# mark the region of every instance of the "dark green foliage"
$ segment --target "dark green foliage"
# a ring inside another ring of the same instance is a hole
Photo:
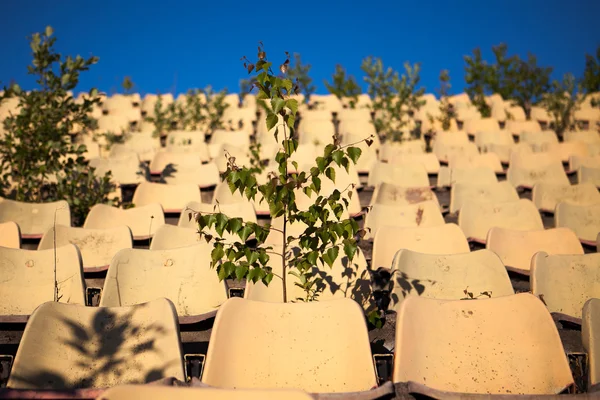
[[[329,92],[341,100],[348,99],[350,108],[354,109],[358,101],[358,97],[362,92],[362,90],[352,75],[346,75],[345,69],[340,65],[336,65],[335,71],[333,75],[331,84],[325,80],[324,83]]]
[[[322,156],[316,159],[316,165],[309,170],[288,175],[288,160],[298,147],[298,143],[294,136],[294,128],[298,105],[297,100],[289,97],[296,92],[292,80],[285,76],[289,62],[289,55],[279,67],[282,75],[276,75],[261,44],[258,48],[258,59],[254,64],[244,57],[244,66],[249,74],[254,73],[257,100],[268,101],[272,107],[265,109],[268,129],[275,128],[275,138],[282,146],[275,159],[277,165],[276,172],[270,173],[266,183],[258,184],[255,174],[261,170],[254,165],[250,168],[238,167],[231,157],[224,176],[232,192],[238,192],[249,199],[256,199],[258,194],[269,206],[271,218],[283,218],[282,230],[245,221],[238,218],[230,218],[219,212],[202,214],[190,211],[189,218],[195,218],[206,241],[214,243],[212,259],[220,279],[231,277],[269,284],[274,277],[271,265],[271,257],[281,257],[283,264],[282,280],[284,301],[288,301],[286,282],[289,274],[297,277],[296,285],[301,287],[306,294],[302,301],[315,300],[318,296],[317,283],[319,279],[313,272],[320,262],[330,267],[339,255],[341,248],[350,261],[357,251],[357,237],[360,233],[357,222],[351,219],[340,219],[349,200],[341,195],[346,192],[350,197],[353,188],[349,187],[326,195],[321,193],[321,179],[336,180],[332,163],[347,169],[360,157],[361,151],[358,147],[340,147],[338,138],[331,144],[327,145]],[[301,190],[315,201],[306,212],[297,208],[295,197],[296,190]],[[225,232],[239,236],[239,240],[229,243],[220,237],[212,237],[205,228],[214,228],[219,236]],[[290,236],[288,231],[289,223],[305,223],[307,229],[297,237]],[[282,241],[274,246],[265,246],[265,241],[271,230],[281,232]],[[253,234],[257,244],[251,247],[245,242]]]
[[[304,93],[304,102],[308,103],[311,95],[316,92],[316,87],[312,83],[312,79],[309,74],[311,68],[311,64],[307,64],[303,65],[300,54],[294,52],[294,62],[287,72],[288,78],[294,82],[298,87],[299,92]]]
[[[364,59],[361,68],[365,73],[364,79],[368,84],[368,92],[373,102],[373,110],[375,114],[374,124],[378,134],[386,137],[391,140],[401,140],[401,132],[407,128],[409,122],[409,118],[425,104],[422,98],[426,88],[417,88],[420,81],[420,63],[412,65],[408,62],[404,64],[405,73],[401,75],[390,67],[385,69],[382,60],[378,58],[369,57]]]
[[[82,102],[77,103],[68,92],[76,88],[80,74],[98,61],[97,57],[84,58],[68,56],[64,58],[54,50],[55,39],[51,27],[47,27],[44,33],[36,33],[30,39],[30,46],[33,53],[33,63],[28,68],[29,74],[37,77],[38,88],[28,92],[22,91],[17,84],[8,87],[0,98],[0,102],[9,97],[19,98],[19,110],[17,114],[11,115],[4,121],[5,136],[0,137],[0,166],[3,195],[20,201],[35,202],[52,201],[64,199],[69,203],[74,221],[80,224],[93,204],[109,202],[108,194],[115,188],[109,183],[110,175],[95,178],[92,168],[88,168],[82,155],[87,148],[72,144],[71,134],[77,131],[82,134],[88,133],[95,125],[95,121],[89,116],[94,104],[100,103],[96,89],[92,89]]]

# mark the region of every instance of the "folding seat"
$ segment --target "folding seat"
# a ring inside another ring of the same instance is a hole
[[[169,377],[184,381],[183,359],[175,310],[172,303],[165,299],[157,299],[151,302],[130,307],[89,307],[48,302],[36,309],[27,323],[14,362],[7,386],[16,389],[56,389],[105,388],[128,383],[145,383]]]
[[[536,184],[543,183],[563,185],[569,185],[570,181],[565,172],[561,162],[557,160],[556,161],[545,164],[540,163],[541,165],[529,167],[526,166],[518,167],[509,166],[506,175],[507,180],[515,187],[533,188]],[[540,153],[536,155],[545,155],[544,153]]]
[[[174,170],[173,171],[163,170],[162,176],[162,180],[169,185],[182,184],[192,184],[197,185],[201,188],[206,188],[213,187],[220,183],[221,181],[220,173],[216,163],[210,161],[210,163],[198,165],[190,167],[181,167]]]
[[[389,268],[392,264],[395,254],[402,249],[431,254],[452,254],[465,253],[470,251],[469,245],[465,236],[461,229],[455,224],[446,224],[442,225],[429,227],[406,228],[386,226],[380,228],[375,236],[373,243],[373,249],[371,267],[374,270],[380,267],[384,267]]]
[[[565,228],[560,228],[524,231],[494,227],[488,231],[486,248],[496,253],[508,269],[525,275],[529,275],[532,258],[536,253],[542,251],[552,254],[583,254],[583,249],[576,235],[572,230]]]
[[[399,154],[420,154],[425,153],[425,142],[421,140],[410,140],[412,141],[394,142],[387,142],[381,145],[379,153],[379,157],[381,161],[386,161],[391,159]]]
[[[518,194],[514,187],[506,181],[482,184],[466,182],[453,183],[450,198],[450,213],[454,213],[460,210],[467,201],[488,202],[510,202],[519,200]]]
[[[460,168],[456,169],[451,169],[447,167],[441,167],[438,176],[437,187],[445,187],[452,186],[457,183],[467,183],[483,185],[492,184],[498,182],[496,174],[493,170],[487,167],[469,167],[465,169]]]
[[[482,167],[490,169],[496,173],[500,173],[504,171],[499,157],[493,153],[484,153],[465,157],[459,155],[455,155],[450,158],[448,163],[449,169],[465,169]]]
[[[507,120],[504,129],[509,132],[515,136],[520,136],[524,132],[540,132],[541,128],[538,122],[533,120]]]
[[[227,298],[224,282],[220,282],[217,273],[211,266],[212,243],[199,242],[188,246],[163,250],[123,249],[114,256],[108,270],[99,306],[127,306],[145,302],[158,297],[165,297],[173,302],[182,323],[193,323],[214,316],[216,310]]]
[[[479,119],[473,119],[464,121],[463,130],[471,135],[476,135],[481,132],[487,132],[492,133],[500,131],[500,127],[497,120],[493,118],[481,118]]]
[[[188,202],[193,201],[201,201],[200,190],[196,184],[164,184],[158,183],[144,182],[137,186],[133,196],[132,203],[137,207],[159,202],[162,206],[165,213],[180,213]]]
[[[525,143],[531,146],[532,149],[536,152],[547,151],[548,147],[558,143],[558,138],[555,132],[551,130],[542,130],[544,131],[526,132],[521,132],[519,143]]]
[[[0,247],[10,248],[15,249],[19,249],[21,245],[21,234],[19,226],[15,222],[10,221],[6,222],[0,223]]]
[[[166,151],[180,153],[187,152],[199,154],[203,160],[208,160],[208,148],[205,139],[204,133],[200,131],[172,131],[167,135],[166,142]]]
[[[25,322],[28,316],[41,304],[47,301],[53,301],[57,292],[59,302],[85,305],[85,286],[79,251],[75,245],[67,245],[48,250],[38,251],[0,247],[0,278],[0,322]],[[56,268],[56,279],[54,274]]]
[[[203,240],[199,233],[197,228],[195,229],[165,224],[160,227],[152,239],[149,249],[152,250],[167,250],[190,246],[198,243]]]
[[[403,206],[430,201],[436,202],[439,205],[438,199],[434,192],[428,187],[409,187],[399,186],[383,182],[376,187],[375,188],[371,200],[371,205],[377,204],[393,206]]]
[[[595,185],[596,187],[600,187],[600,165],[597,167],[582,166],[579,167],[577,175],[578,177],[578,182],[581,184],[589,183]]]
[[[197,153],[181,153],[165,151],[161,151],[156,153],[149,166],[150,172],[152,175],[160,174],[166,169],[178,168],[182,167],[189,168],[195,168],[200,167],[203,161],[209,161],[207,156],[204,160],[201,155]]]
[[[408,164],[398,165],[383,163],[375,163],[369,174],[367,185],[375,187],[382,183],[390,183],[398,186],[411,187],[429,187],[430,185],[428,175],[426,170],[422,164]]]
[[[252,203],[245,201],[240,201],[240,202],[212,204],[209,204],[197,202],[191,202],[186,205],[185,211],[181,213],[177,226],[187,228],[198,229],[198,225],[193,215],[195,212],[200,213],[222,213],[231,218],[241,218],[245,222],[250,222],[257,223],[257,217]],[[217,236],[216,231],[211,230],[213,236]],[[224,233],[225,237],[229,237],[229,233]],[[240,240],[238,236],[234,236],[238,241]],[[188,215],[192,212],[192,218]]]
[[[367,391],[377,385],[363,311],[354,301],[347,299],[302,303],[267,303],[235,298],[231,298],[220,309],[213,328],[202,378],[202,382],[215,387],[248,389],[252,388],[271,389],[295,388],[314,393]],[[248,346],[247,337],[254,337],[254,346]],[[242,360],[254,360],[251,364]],[[325,333],[337,332],[333,336]],[[245,335],[239,335],[241,328]],[[319,373],[312,373],[317,368]]]
[[[582,341],[584,349],[588,355],[588,388],[596,387],[597,384],[600,383],[600,356],[599,352],[600,340],[600,299],[596,298],[588,300],[584,305],[582,312]]]
[[[592,246],[596,244],[597,235],[600,231],[600,203],[589,205],[578,205],[567,202],[562,202],[557,205],[554,216],[555,227],[566,227],[573,230],[582,243]]]
[[[369,239],[375,236],[378,230],[384,226],[407,227],[426,227],[444,225],[444,219],[441,213],[438,201],[424,201],[424,202],[402,206],[394,205],[374,204],[366,215],[364,225],[367,231],[363,239]]]
[[[450,144],[440,142],[436,141],[433,146],[433,152],[438,158],[442,162],[447,163],[450,158],[458,156],[461,157],[469,157],[474,156],[479,154],[479,150],[475,144],[471,142],[466,142]]]
[[[540,230],[544,229],[541,217],[536,207],[531,200],[521,199],[516,201],[502,202],[479,202],[475,200],[468,200],[464,202],[459,212],[458,224],[461,228],[466,236],[469,240],[481,243],[486,243],[488,232],[491,228],[496,227],[525,231],[530,230]]]
[[[335,128],[332,121],[327,120],[312,120],[303,122],[298,128],[299,144],[307,144],[324,145],[332,142],[332,138],[335,134]],[[282,135],[279,135],[281,140]]]
[[[195,400],[199,399],[212,400],[311,400],[315,398],[307,393],[297,390],[293,390],[289,389],[285,390],[271,389],[262,390],[254,389],[247,390],[241,389],[221,389],[206,387],[179,387],[175,386],[141,385],[121,385],[107,390],[102,393],[102,400],[127,400],[138,398],[157,400],[168,400],[172,399],[187,400]]]
[[[12,221],[18,224],[20,228],[22,238],[33,239],[41,238],[44,233],[56,223],[62,225],[71,226],[71,218],[69,204],[63,200],[46,203],[33,203],[23,202],[0,198],[0,222]]]
[[[440,168],[440,164],[435,154],[431,153],[424,153],[420,154],[395,154],[387,161],[391,164],[396,166],[400,166],[406,164],[422,164],[428,174],[437,174]]]
[[[126,185],[136,185],[142,182],[149,180],[149,172],[145,165],[141,164],[139,159],[136,153],[130,153],[127,155],[123,155],[106,159],[100,158],[91,159],[89,162],[89,166],[95,168],[95,174],[100,177],[103,176],[110,171],[112,176],[111,180],[121,186]]]
[[[219,129],[213,132],[209,142],[211,145],[220,144],[228,144],[233,146],[244,147],[248,148],[250,145],[250,137],[248,133],[244,131],[238,130],[234,131],[230,131]]]
[[[581,324],[582,309],[586,300],[600,297],[600,289],[597,283],[597,277],[600,270],[600,253],[590,254],[565,255],[549,254],[545,252],[539,252],[532,257],[531,264],[531,272],[530,279],[532,293],[542,299],[551,313],[560,315],[560,319]]]
[[[585,131],[568,131],[563,134],[564,138],[564,142],[582,142],[588,144],[600,144],[600,135],[597,131],[591,130]]]
[[[104,229],[94,229],[70,227],[58,225],[45,233],[38,246],[38,250],[48,250],[52,249],[56,246],[64,246],[72,244],[77,246],[81,254],[83,268],[84,272],[96,272],[106,270],[108,267],[112,258],[119,250],[133,247],[133,238],[130,228],[124,225],[119,227]]]
[[[597,168],[600,168],[600,157],[596,156],[584,156],[572,155],[569,159],[569,171],[577,171],[581,166]]]
[[[600,194],[594,184],[590,183],[571,185],[566,185],[546,183],[538,183],[533,187],[532,196],[532,200],[538,209],[549,213],[553,213],[558,203],[568,201],[573,204],[582,205],[588,205],[600,203]]]
[[[439,391],[481,394],[557,394],[574,385],[568,361],[553,320],[541,301],[531,294],[522,293],[516,295],[471,301],[430,299],[411,295],[403,302],[398,311],[396,326],[396,341],[393,382],[411,381]]]
[[[94,205],[90,210],[83,225],[83,228],[90,229],[109,229],[118,227],[125,225],[129,227],[132,233],[134,240],[145,240],[151,238],[161,226],[165,224],[164,212],[162,206],[158,203],[152,203],[142,206],[138,206],[127,209],[123,209],[101,204]]]
[[[439,255],[435,254],[421,253],[406,249],[402,249],[397,252],[393,260],[392,269],[392,275],[394,279],[394,285],[392,293],[392,302],[396,311],[406,298],[412,296],[419,296],[427,298],[447,300],[460,300],[469,296],[463,291],[467,290],[477,296],[483,292],[488,292],[493,298],[515,294],[509,277],[504,265],[495,253],[485,249],[472,252]]]

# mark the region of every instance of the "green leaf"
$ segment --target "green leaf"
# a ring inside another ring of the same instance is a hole
[[[323,260],[327,263],[327,265],[331,268],[336,259],[338,255],[339,250],[337,246],[329,249],[327,251],[323,256]],[[326,242],[326,239],[322,241]]]
[[[274,97],[276,98],[271,99],[271,105],[273,112],[273,113],[277,114],[282,110],[286,103],[286,101],[282,98],[278,97]]]
[[[270,113],[267,117],[266,121],[267,125],[267,129],[270,130],[277,125],[278,121],[278,117],[276,114],[272,113]]]
[[[350,147],[346,149],[348,156],[355,164],[356,164],[362,153],[362,151],[360,148],[356,147]]]

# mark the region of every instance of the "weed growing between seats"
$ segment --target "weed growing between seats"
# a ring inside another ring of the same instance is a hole
[[[93,106],[99,103],[98,91],[92,88],[81,102],[76,102],[70,93],[78,85],[80,73],[86,71],[98,61],[98,57],[85,58],[68,56],[64,58],[54,50],[55,39],[52,28],[48,26],[44,33],[34,33],[29,40],[33,56],[32,66],[28,66],[28,74],[36,76],[39,88],[25,93],[16,83],[4,89],[5,93],[0,96],[0,102],[13,97],[19,100],[19,114],[10,114],[4,121],[5,135],[0,137],[1,196],[27,202],[46,202],[64,199],[68,202],[75,225],[81,224],[92,206],[98,203],[112,203],[109,194],[115,189],[110,181],[111,175],[95,176],[93,168],[89,168],[83,157],[87,147],[72,143],[71,135],[91,131],[95,126],[95,120],[89,116]]]
[[[229,158],[227,171],[223,174],[233,193],[237,191],[251,201],[259,194],[268,205],[273,220],[280,218],[283,222],[280,230],[271,225],[263,227],[255,223],[246,223],[240,218],[229,218],[218,211],[218,204],[214,213],[189,212],[189,219],[194,218],[198,222],[199,230],[206,241],[213,243],[212,262],[221,280],[230,277],[269,284],[274,277],[282,280],[282,296],[284,303],[291,300],[310,301],[317,299],[319,295],[318,283],[320,278],[315,273],[321,264],[332,267],[339,255],[341,248],[349,260],[353,260],[358,249],[357,242],[364,234],[354,219],[341,219],[354,192],[353,185],[321,195],[321,179],[329,179],[335,183],[335,165],[349,170],[351,161],[356,163],[362,152],[355,144],[341,147],[339,137],[333,137],[333,142],[325,147],[323,155],[316,159],[316,164],[308,171],[288,174],[288,161],[299,145],[293,134],[299,102],[290,96],[297,93],[297,83],[286,77],[290,62],[288,52],[285,60],[279,67],[280,75],[275,74],[261,43],[258,48],[257,61],[253,63],[243,56],[244,66],[250,74],[254,72],[253,87],[258,90],[257,100],[269,101],[266,119],[267,127],[281,146],[275,158],[277,169],[269,173],[265,184],[258,184],[256,175],[257,169],[237,166],[233,157]],[[288,274],[297,278],[295,285],[303,289],[304,298],[290,299],[287,292]],[[296,194],[299,190],[315,201],[307,210],[299,210],[296,203]],[[225,232],[239,236],[240,240],[230,244],[218,237],[212,237],[207,230],[213,227],[220,236]],[[282,267],[281,277],[272,271],[272,257],[281,257]],[[297,236],[290,235],[290,224],[303,224],[307,227]],[[272,246],[264,245],[270,233],[282,238]],[[245,242],[252,234],[256,239],[256,246],[250,246]],[[366,142],[370,145],[373,138],[366,138]],[[297,162],[292,161],[293,166],[298,170]]]

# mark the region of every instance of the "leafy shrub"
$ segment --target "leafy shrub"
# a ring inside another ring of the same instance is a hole
[[[266,184],[258,184],[256,174],[261,169],[236,166],[234,158],[230,158],[224,176],[232,192],[238,192],[249,199],[255,199],[259,193],[269,206],[271,217],[283,219],[282,229],[245,222],[239,218],[229,218],[220,212],[210,213],[189,212],[189,218],[195,218],[206,241],[213,242],[212,261],[220,279],[231,277],[255,282],[262,281],[267,286],[275,276],[269,264],[272,256],[281,258],[283,262],[282,282],[284,302],[288,300],[286,283],[289,274],[297,278],[296,285],[302,288],[305,293],[304,301],[314,300],[319,294],[318,284],[319,278],[313,272],[319,261],[331,267],[337,258],[341,247],[349,260],[353,259],[357,250],[357,238],[364,234],[353,219],[341,219],[353,191],[352,187],[321,194],[321,179],[335,180],[334,164],[347,169],[360,158],[361,150],[357,147],[339,145],[339,138],[335,137],[333,143],[326,146],[323,155],[316,159],[316,165],[308,171],[288,174],[288,161],[299,145],[294,136],[294,128],[298,104],[297,100],[290,97],[295,92],[292,81],[285,76],[289,60],[289,54],[279,69],[284,73],[276,76],[261,44],[258,48],[258,60],[254,64],[244,57],[244,66],[249,73],[255,72],[255,87],[258,91],[257,98],[270,102],[271,107],[266,109],[266,125],[281,146],[275,159],[278,168],[269,174]],[[299,210],[296,203],[296,193],[301,190],[315,201],[306,211]],[[220,237],[225,232],[239,236],[240,241],[229,243],[218,237],[212,237],[207,230],[213,227]],[[281,233],[282,240],[277,246],[265,246],[265,242],[271,230]],[[306,229],[296,237],[289,235],[288,229],[293,222],[306,224]],[[253,234],[257,245],[251,246],[245,242]]]
[[[336,65],[331,84],[325,80],[324,83],[329,92],[341,100],[348,99],[348,104],[351,109],[355,108],[358,101],[358,97],[362,92],[362,90],[352,75],[347,75],[345,70],[340,64]]]
[[[422,98],[426,88],[417,88],[420,81],[420,63],[412,65],[408,62],[404,64],[405,73],[400,76],[398,72],[389,67],[385,70],[382,60],[378,58],[368,57],[362,61],[361,69],[366,73],[364,78],[368,85],[368,93],[372,99],[372,108],[375,113],[374,124],[379,135],[394,141],[402,141],[402,132],[409,127],[409,118],[425,104]]]
[[[77,86],[80,74],[98,61],[97,57],[84,58],[68,56],[64,58],[54,50],[55,39],[52,28],[48,26],[44,33],[36,33],[30,37],[30,46],[33,53],[33,63],[28,68],[29,74],[36,76],[39,87],[26,93],[16,84],[4,89],[5,93],[0,98],[0,102],[12,96],[19,100],[19,113],[9,115],[4,122],[5,135],[0,138],[0,166],[3,195],[20,201],[35,202],[53,201],[63,199],[67,200],[71,208],[73,220],[80,224],[93,204],[110,202],[108,196],[115,188],[110,183],[110,174],[100,177],[94,176],[94,169],[88,167],[82,155],[86,150],[85,146],[72,144],[71,133],[88,134],[96,122],[89,116],[93,106],[99,102],[96,89],[92,89],[82,102],[77,103],[69,93]]]

